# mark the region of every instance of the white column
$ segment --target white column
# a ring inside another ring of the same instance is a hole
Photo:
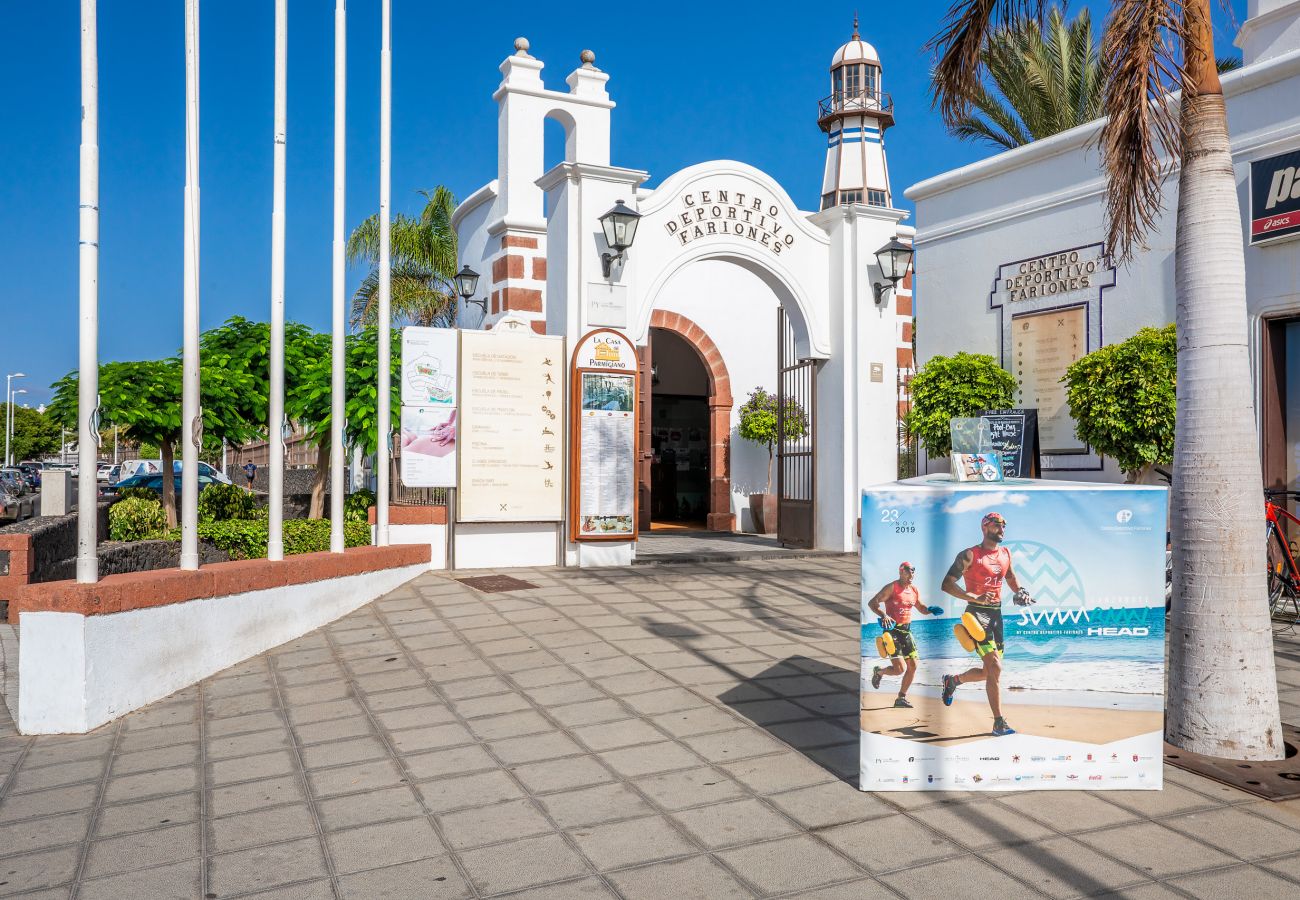
[[[287,20],[287,0],[275,0],[273,184],[270,341],[269,346],[268,450],[269,454],[268,560],[283,560],[283,477],[285,456],[282,426],[284,418],[284,395],[285,273],[284,269],[285,235],[286,89]]]
[[[391,403],[391,308],[390,232],[391,144],[391,0],[382,0],[381,47],[380,160],[378,326],[378,369],[377,426],[378,452],[377,458],[376,545],[385,546],[389,543],[389,499]]]
[[[345,368],[345,222],[346,113],[346,0],[336,0],[335,22],[334,206],[332,275],[332,340],[330,488],[331,494],[331,530],[330,547],[332,552],[344,552],[344,436],[346,375]]]
[[[96,0],[81,0],[81,67],[82,123],[80,154],[79,272],[79,368],[78,419],[79,441],[77,582],[92,583],[98,580],[97,539],[97,484],[96,479],[98,440],[95,425],[98,400],[97,322],[98,280],[99,200],[97,33]]]
[[[197,528],[197,505],[199,448],[195,440],[201,433],[199,334],[199,61],[199,0],[185,0],[186,118],[186,152],[184,208],[184,301],[182,358],[183,376],[182,418],[180,439],[182,451],[181,546],[180,569],[197,569],[199,564]]]

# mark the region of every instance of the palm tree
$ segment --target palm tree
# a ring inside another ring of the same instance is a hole
[[[1103,115],[1103,79],[1090,13],[1085,7],[1068,24],[1060,7],[1052,5],[1043,24],[1036,17],[1013,20],[990,31],[981,53],[981,63],[990,84],[982,80],[969,102],[969,110],[949,126],[952,133],[963,140],[982,141],[1001,149],[1012,149],[1095,120]],[[1240,67],[1240,61],[1228,56],[1216,61],[1220,73]]]
[[[391,222],[391,306],[394,322],[427,326],[450,326],[455,324],[459,300],[454,286],[457,258],[457,236],[451,224],[451,216],[456,206],[455,197],[441,184],[431,192],[421,191],[427,202],[418,219],[399,214]],[[379,218],[373,214],[354,230],[348,239],[347,254],[350,264],[367,263],[373,268],[356,291],[352,301],[351,322],[355,329],[377,323]]]
[[[1266,561],[1260,510],[1261,470],[1249,366],[1241,221],[1222,90],[1213,52],[1210,0],[1115,0],[1100,46],[1104,121],[1099,141],[1107,182],[1106,241],[1121,261],[1144,249],[1146,234],[1161,221],[1165,177],[1178,171],[1175,267],[1178,380],[1174,475],[1172,488],[1173,604],[1169,635],[1167,741],[1195,753],[1244,760],[1280,759],[1284,755],[1266,591]],[[956,0],[942,29],[928,44],[938,55],[934,77],[936,104],[949,126],[961,120],[978,94],[985,68],[982,52],[990,33],[1028,12],[1042,19],[1044,0]]]

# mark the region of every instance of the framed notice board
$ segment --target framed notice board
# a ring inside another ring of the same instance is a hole
[[[638,411],[639,368],[635,347],[628,337],[611,329],[598,329],[588,333],[578,344],[573,357],[571,375],[571,437],[570,538],[575,541],[630,541],[638,539],[637,507]]]

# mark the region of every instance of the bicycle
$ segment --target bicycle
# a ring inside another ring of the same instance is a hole
[[[1297,548],[1295,543],[1287,540],[1284,534],[1284,519],[1300,527],[1300,519],[1293,515],[1273,501],[1273,497],[1290,498],[1300,498],[1300,492],[1278,489],[1266,489],[1265,494],[1266,534],[1268,565],[1268,597],[1271,618],[1284,630],[1294,628],[1300,620],[1300,567],[1296,562]]]

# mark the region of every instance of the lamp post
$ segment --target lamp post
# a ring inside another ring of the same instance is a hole
[[[4,465],[12,465],[10,457],[10,444],[14,421],[13,412],[13,398],[15,392],[12,386],[13,379],[26,377],[25,373],[18,372],[6,375],[6,397],[5,446]]]
[[[390,202],[391,180],[391,0],[381,0],[380,155],[378,294],[377,377],[377,483],[375,544],[381,546],[389,545],[389,472],[391,453],[391,276],[390,257],[391,223]]]
[[[472,299],[476,291],[480,275],[466,263],[459,272],[454,276],[457,292],[467,305],[472,304],[479,305],[486,316],[487,298],[477,299]]]
[[[345,292],[345,180],[346,158],[346,0],[336,0],[335,7],[333,211],[332,272],[332,327],[330,483],[330,550],[335,553],[344,553],[345,537],[343,528],[345,484],[343,475],[345,464],[345,391],[346,381],[345,358],[346,347]]]
[[[905,277],[911,265],[914,250],[910,245],[900,242],[895,235],[891,240],[875,252],[878,264],[884,277],[889,281],[888,285],[877,282],[873,284],[875,302],[877,306],[883,305],[886,292],[897,288],[897,284]]]
[[[624,253],[633,243],[641,215],[625,205],[622,199],[616,201],[616,205],[599,218],[607,245],[616,252],[612,253],[604,252],[601,257],[604,277],[609,278],[613,263],[624,259]]]
[[[270,332],[269,337],[268,460],[269,497],[268,502],[268,560],[283,560],[283,476],[285,464],[285,445],[282,437],[284,416],[285,268],[285,221],[287,38],[287,0],[276,0],[274,22],[273,174]]]

